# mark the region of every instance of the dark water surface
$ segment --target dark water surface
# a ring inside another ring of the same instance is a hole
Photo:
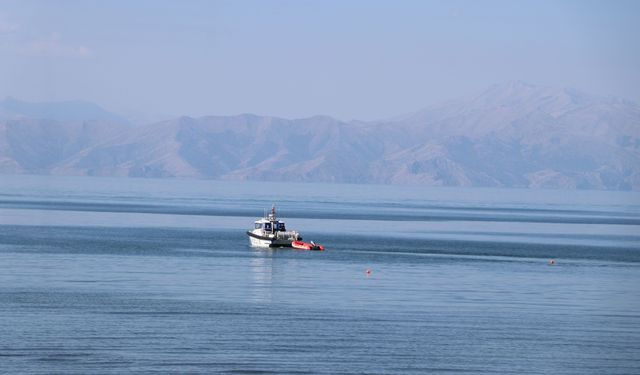
[[[640,200],[637,193],[446,189],[370,186],[217,182],[203,181],[1,176],[0,181],[0,373],[71,373],[385,374],[466,373],[583,374],[640,374]],[[244,232],[274,202],[290,228],[300,230],[305,238],[326,245],[327,252],[252,249]]]

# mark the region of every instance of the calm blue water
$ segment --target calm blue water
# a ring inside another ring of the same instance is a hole
[[[84,374],[95,373],[361,374],[494,373],[555,374],[640,374],[640,196],[636,193],[448,189],[370,186],[18,176],[0,176],[0,373]],[[251,249],[244,231],[275,202],[288,227],[327,247],[326,252]]]

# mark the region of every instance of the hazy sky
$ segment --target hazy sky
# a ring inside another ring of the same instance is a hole
[[[136,110],[151,114],[184,114],[188,115],[253,113],[294,118],[326,113],[345,120],[383,118],[411,112],[441,100],[472,94],[490,85],[509,80],[522,80],[534,84],[574,87],[598,94],[622,96],[640,103],[640,1],[241,1],[0,1],[0,97],[11,96],[32,101],[79,99],[93,101],[115,111]]]

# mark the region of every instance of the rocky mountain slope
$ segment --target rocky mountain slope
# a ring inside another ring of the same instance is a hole
[[[74,175],[161,177],[203,177],[220,179],[438,185],[443,186],[485,186],[640,190],[640,107],[624,100],[598,97],[572,90],[540,87],[516,81],[491,87],[476,97],[443,103],[393,120],[373,122],[344,122],[324,116],[293,120],[251,115],[221,117],[183,118],[137,127],[93,114],[65,119],[39,118],[33,115],[7,116],[0,109],[0,173],[44,173]]]

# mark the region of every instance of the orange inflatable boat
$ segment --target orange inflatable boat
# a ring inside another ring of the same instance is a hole
[[[324,246],[313,243],[315,242],[306,243],[308,242],[298,241],[293,241],[291,246],[296,249],[307,250],[323,251],[324,250]]]

